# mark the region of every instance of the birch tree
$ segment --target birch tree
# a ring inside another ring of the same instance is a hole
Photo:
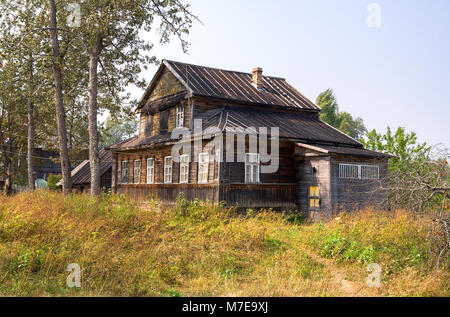
[[[58,140],[60,152],[62,176],[63,192],[66,195],[71,192],[71,170],[67,142],[67,132],[65,120],[65,116],[63,96],[61,65],[60,63],[62,58],[58,36],[57,23],[57,12],[56,5],[54,0],[49,0],[49,11],[50,15],[49,20],[49,30],[53,55],[52,66],[54,78],[55,100],[56,117],[57,121],[58,136]]]
[[[111,0],[95,1],[81,2],[81,26],[71,31],[80,39],[86,49],[86,53],[89,57],[89,108],[88,112],[89,132],[89,157],[91,172],[91,196],[97,195],[100,191],[100,177],[99,173],[98,148],[99,139],[98,132],[98,119],[99,101],[105,102],[117,110],[120,106],[122,101],[128,97],[124,92],[127,85],[133,84],[143,88],[144,82],[139,77],[142,68],[146,68],[149,63],[155,62],[156,58],[148,55],[154,43],[147,40],[143,34],[150,32],[154,23],[159,23],[159,43],[167,43],[173,34],[180,40],[182,49],[186,52],[188,44],[182,37],[189,33],[189,29],[196,18],[189,10],[189,6],[175,0],[171,1],[129,0]]]

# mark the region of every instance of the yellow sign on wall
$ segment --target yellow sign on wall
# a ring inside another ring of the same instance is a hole
[[[320,206],[320,205],[319,186],[310,186],[309,194],[310,196],[310,207],[313,208],[319,208]]]

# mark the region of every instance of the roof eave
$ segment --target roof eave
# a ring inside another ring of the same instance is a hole
[[[290,106],[284,106],[275,104],[271,104],[256,102],[246,101],[216,96],[211,96],[197,93],[193,93],[192,95],[193,97],[197,97],[211,99],[215,100],[226,101],[240,105],[245,105],[262,106],[271,107],[277,109],[284,110],[297,111],[301,111],[315,113],[319,113],[321,109],[306,108]]]

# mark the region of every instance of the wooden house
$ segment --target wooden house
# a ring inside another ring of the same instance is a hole
[[[385,208],[387,200],[385,185],[387,175],[388,155],[367,150],[358,142],[319,119],[320,108],[289,84],[283,78],[264,76],[262,68],[254,68],[251,73],[224,70],[164,60],[155,75],[138,104],[137,113],[140,118],[139,132],[136,137],[108,148],[112,153],[112,190],[142,200],[152,197],[160,199],[163,203],[172,204],[180,192],[188,199],[196,198],[218,202],[222,201],[242,208],[269,208],[301,211],[314,218],[328,217],[341,208],[352,209],[372,205]],[[261,151],[263,143],[260,138],[265,134],[272,162],[263,161]],[[177,161],[173,157],[174,147],[180,148],[181,144],[200,147],[198,151],[181,149]],[[270,166],[274,161],[278,167],[271,172],[263,172],[264,168]],[[195,127],[201,119],[201,130]],[[250,142],[256,138],[257,148]],[[239,140],[243,141],[244,145],[239,145]]]
[[[41,148],[36,148],[34,151],[34,163],[35,179],[42,179],[46,180],[50,174],[57,175],[61,174],[61,166],[59,162],[56,161],[59,159],[59,154],[57,151],[45,150]]]
[[[91,178],[90,169],[90,165],[89,160],[85,160],[74,168],[71,172],[72,189],[79,192],[88,192],[90,189]],[[112,176],[111,177],[112,165],[111,152],[110,152],[103,149],[99,151],[99,158],[100,180],[100,187],[104,190],[108,190],[111,188]],[[62,181],[57,183],[58,186],[62,186]]]
[[[61,166],[58,162],[59,157],[59,153],[57,151],[42,149],[44,148],[35,148],[33,156],[34,174],[34,180],[41,179],[46,180],[50,174],[57,175],[61,174]],[[12,184],[12,176],[8,177],[5,170],[2,162],[0,162],[0,191],[4,189],[5,183]],[[20,153],[19,149],[13,147],[12,151],[18,152],[20,156],[20,161],[19,165],[23,167],[27,167],[27,153]],[[28,187],[25,184],[18,182],[19,184],[10,185],[12,190],[17,191],[23,191]],[[25,173],[27,170],[22,170],[21,172]],[[14,176],[17,177],[18,173]]]

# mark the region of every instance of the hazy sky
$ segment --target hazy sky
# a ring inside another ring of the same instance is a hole
[[[170,59],[207,66],[250,72],[256,65],[264,68],[264,74],[283,77],[314,102],[319,93],[328,88],[333,89],[341,110],[363,118],[367,128],[384,131],[388,125],[394,128],[401,126],[417,133],[420,140],[433,144],[441,143],[450,148],[450,1],[446,0],[396,0],[376,1],[354,0],[304,0],[300,1],[238,0],[190,0],[191,7],[204,23],[195,25],[188,39],[191,43],[189,55],[183,54],[176,39],[170,44],[152,51],[160,59]],[[368,27],[367,20],[369,13],[367,8],[370,3],[378,3],[381,9],[381,28]],[[144,74],[149,82],[156,69],[155,65]],[[133,97],[139,98],[142,91],[132,89]]]

